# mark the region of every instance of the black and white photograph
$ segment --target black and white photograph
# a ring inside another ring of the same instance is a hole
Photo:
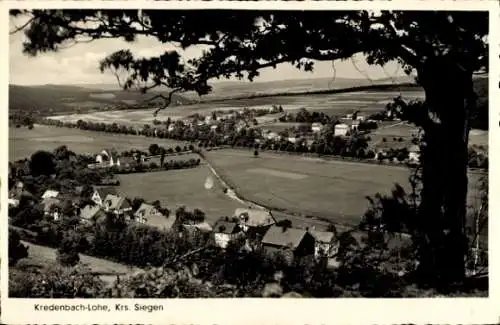
[[[494,14],[486,4],[476,10],[444,9],[423,5],[418,10],[380,9],[305,10],[279,8],[270,9],[170,9],[165,7],[81,8],[9,8],[8,163],[8,205],[8,265],[8,297],[30,299],[125,299],[124,311],[147,312],[164,311],[157,299],[174,298],[411,298],[489,297],[489,120],[490,22]]]

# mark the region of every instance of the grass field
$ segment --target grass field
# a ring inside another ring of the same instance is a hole
[[[167,110],[160,112],[157,118],[159,120],[165,120],[169,117],[172,119],[178,119],[194,113],[198,113],[206,115],[215,110],[224,110],[248,108],[268,108],[274,105],[281,105],[285,110],[294,111],[304,107],[313,111],[322,111],[328,114],[335,115],[340,115],[352,112],[359,109],[367,114],[377,112],[383,109],[388,101],[400,94],[398,91],[360,91],[356,92],[331,94],[318,94],[291,96],[281,96],[263,97],[247,99],[228,99],[222,102],[204,103],[171,107]],[[153,122],[153,109],[138,110],[97,112],[85,114],[75,114],[53,117],[60,120],[76,122],[79,119],[103,123],[110,123],[115,122],[130,125],[142,125]],[[416,90],[414,91],[406,91],[401,94],[406,98],[422,98],[423,92]]]
[[[389,193],[396,182],[408,189],[408,181],[409,171],[406,167],[387,166],[341,161],[326,161],[315,159],[261,152],[258,158],[254,158],[251,151],[231,150],[210,151],[206,154],[216,168],[236,186],[242,196],[261,204],[291,212],[327,218],[338,223],[351,224],[357,224],[368,206],[368,202],[364,197],[373,196],[376,192]],[[470,178],[469,200],[471,203],[478,194],[476,186],[479,176],[471,173]]]
[[[214,185],[212,189],[207,190],[204,186],[207,177],[212,175],[209,169],[205,166],[201,166],[193,169],[179,170],[138,174],[119,175],[120,183],[119,191],[130,198],[141,197],[149,201],[159,200],[163,206],[165,206],[174,214],[177,207],[184,205],[190,210],[198,208],[206,213],[207,222],[212,223],[222,216],[233,216],[235,208],[245,207],[237,202],[227,197],[223,192],[222,186],[214,180]]]
[[[129,150],[133,148],[147,150],[149,146],[154,143],[166,147],[174,147],[178,145],[184,146],[186,142],[155,138],[148,138],[140,136],[116,134],[88,131],[84,131],[76,129],[60,128],[40,125],[36,125],[34,129],[30,130],[26,128],[9,128],[9,161],[31,157],[30,156],[38,150],[52,150],[62,145],[66,145],[71,150],[77,153],[88,153],[94,154],[106,148],[114,148],[119,151]]]

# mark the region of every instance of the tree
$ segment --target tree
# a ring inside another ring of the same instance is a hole
[[[156,144],[151,144],[149,147],[149,151],[150,155],[154,156],[158,154],[160,147]]]
[[[21,240],[21,238],[18,232],[9,230],[9,238],[8,248],[9,266],[13,266],[14,265],[21,259],[28,257],[28,247],[22,244],[20,240]]]
[[[55,172],[55,167],[54,156],[49,152],[40,150],[34,153],[31,157],[29,164],[32,176],[37,176],[44,175],[49,176]]]
[[[97,10],[38,10],[27,12],[32,18],[26,29],[27,40],[24,44],[24,53],[31,55],[49,51],[57,51],[68,43],[114,37],[132,41],[139,35],[155,36],[161,43],[175,43],[184,48],[196,45],[206,46],[207,50],[184,65],[177,51],[169,51],[150,59],[135,58],[129,50],[120,50],[110,55],[100,63],[100,71],[129,72],[129,76],[121,84],[126,89],[136,87],[145,92],[159,86],[171,89],[167,96],[157,94],[165,103],[155,112],[168,107],[175,92],[194,91],[203,96],[212,90],[208,83],[211,78],[226,77],[247,78],[251,81],[260,74],[258,70],[287,62],[306,71],[313,71],[314,61],[347,60],[357,53],[366,55],[368,63],[381,65],[394,60],[398,61],[408,73],[415,71],[418,76],[417,81],[425,90],[425,103],[418,105],[402,105],[409,120],[424,129],[424,145],[422,152],[423,184],[420,222],[417,240],[420,248],[420,269],[422,278],[449,283],[463,278],[465,274],[464,261],[466,250],[464,221],[466,208],[467,184],[467,150],[470,116],[476,112],[476,96],[473,89],[473,72],[487,69],[488,55],[487,46],[488,12],[388,11],[376,12],[358,11],[286,12],[217,10],[219,11]],[[13,10],[10,15],[19,15],[23,11]]]
[[[57,261],[63,266],[75,266],[80,260],[77,244],[81,241],[76,240],[78,236],[74,233],[70,233],[65,236],[61,242],[59,248],[57,252]]]

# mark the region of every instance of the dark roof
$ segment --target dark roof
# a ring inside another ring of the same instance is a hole
[[[99,188],[96,188],[96,190],[99,194],[101,198],[102,199],[103,199],[108,195],[118,195],[118,194],[117,190],[113,187],[103,187]]]
[[[236,223],[223,220],[220,220],[214,225],[213,230],[216,233],[233,234],[238,232],[239,228],[237,224]]]
[[[264,236],[262,240],[262,244],[267,244],[276,246],[287,247],[294,249],[298,247],[307,233],[307,231],[302,229],[292,228],[286,228],[278,226],[271,226]]]

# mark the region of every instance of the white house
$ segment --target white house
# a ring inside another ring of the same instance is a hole
[[[418,163],[420,159],[420,147],[416,145],[414,145],[409,148],[409,161],[414,163]]]
[[[327,257],[329,258],[337,254],[339,247],[338,241],[337,241],[333,232],[319,231],[315,230],[311,230],[310,233],[315,239],[315,249],[314,254],[316,258],[323,257]]]
[[[297,142],[297,138],[295,137],[289,137],[287,138],[288,142],[290,142],[294,144]]]
[[[107,160],[109,166],[120,166],[120,160],[117,152],[114,150],[104,149],[96,158],[96,162],[99,162],[98,159],[100,160],[100,164]]]
[[[324,127],[322,123],[312,123],[311,128],[314,133],[318,133],[322,131]]]
[[[221,220],[214,225],[213,229],[214,235],[214,239],[217,246],[226,249],[229,243],[229,242],[237,238],[243,234],[239,226],[234,222],[232,222]]]
[[[122,197],[116,195],[108,194],[104,200],[104,204],[103,204],[105,211],[111,211],[118,215],[121,215],[131,211],[133,209],[132,208],[126,199]]]
[[[269,132],[266,136],[267,139],[270,140],[279,140],[280,138],[281,137],[277,134],[279,133],[273,132]]]
[[[173,132],[175,129],[175,125],[172,123],[168,125],[167,131],[169,132]]]
[[[116,195],[117,195],[117,191],[112,187],[105,187],[101,188],[95,189],[90,199],[98,205],[103,206],[104,200],[109,194]]]
[[[350,129],[348,125],[346,124],[336,124],[334,128],[334,135],[337,136],[346,136]]]
[[[57,198],[59,196],[59,192],[54,190],[50,190],[50,189],[44,192],[41,198],[43,200],[51,198]]]
[[[357,120],[353,120],[351,126],[351,130],[355,130],[357,131],[359,127],[360,123],[360,121],[358,118]]]

